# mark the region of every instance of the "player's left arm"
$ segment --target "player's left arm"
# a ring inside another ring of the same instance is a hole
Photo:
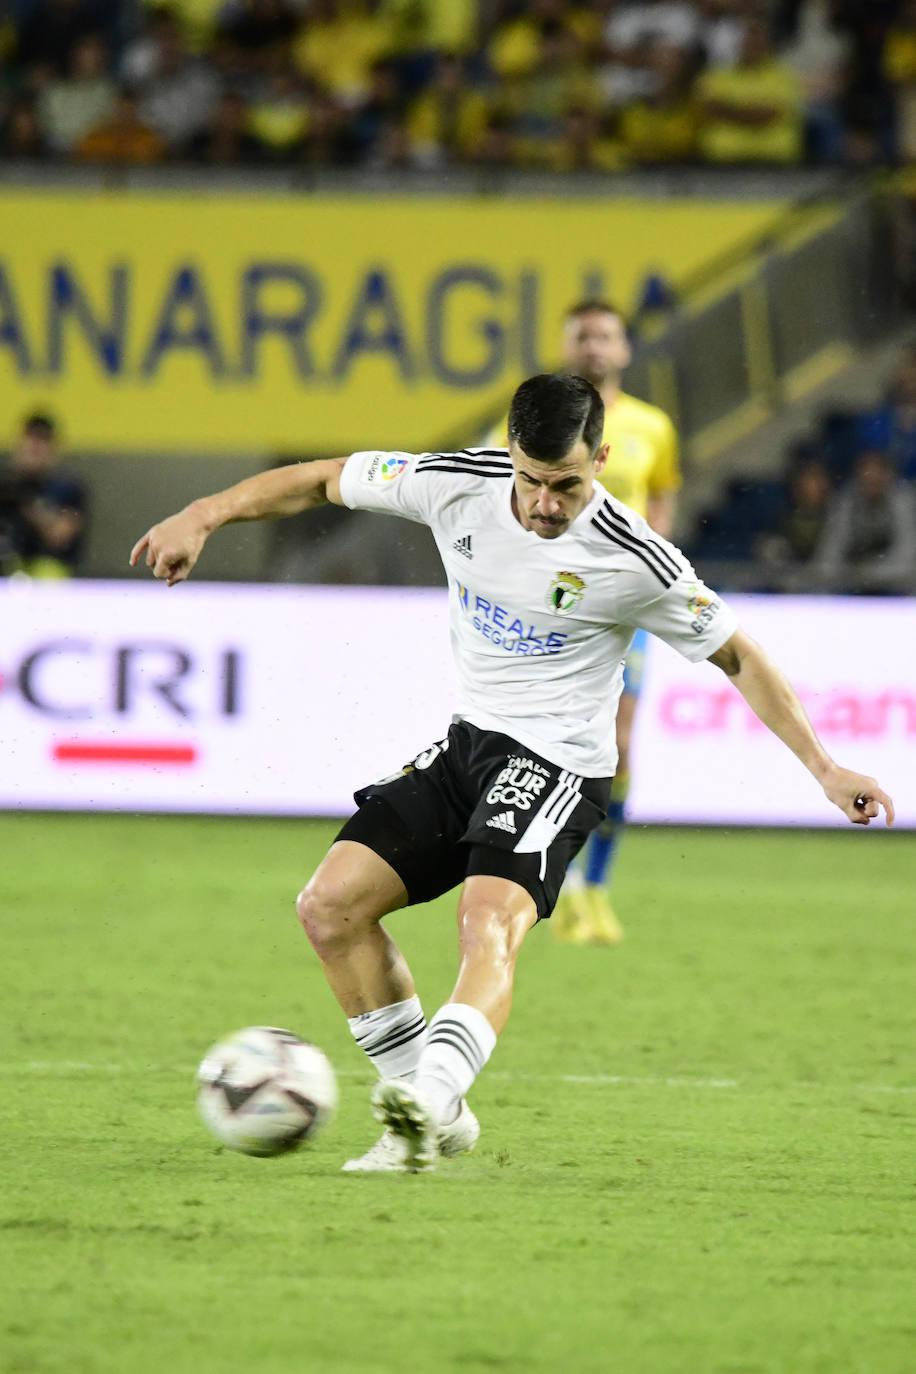
[[[796,693],[782,671],[753,639],[739,628],[708,658],[730,678],[759,719],[790,748],[821,785],[826,795],[853,823],[866,825],[884,809],[887,824],[894,824],[893,802],[874,779],[840,767],[827,753],[817,736]]]

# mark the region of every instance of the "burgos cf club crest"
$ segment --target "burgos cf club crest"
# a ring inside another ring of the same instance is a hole
[[[582,578],[571,572],[559,572],[550,585],[547,597],[547,603],[552,611],[562,614],[568,614],[575,610],[581,600],[586,589],[586,585]]]

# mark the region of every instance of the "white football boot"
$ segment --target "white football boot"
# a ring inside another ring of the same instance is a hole
[[[404,1169],[409,1172],[433,1171],[439,1152],[437,1126],[431,1110],[424,1096],[413,1084],[401,1079],[379,1081],[372,1094],[371,1101],[373,1113],[380,1122],[405,1142]]]
[[[419,1171],[408,1163],[409,1147],[406,1137],[388,1126],[377,1142],[361,1157],[347,1161],[342,1167],[344,1172],[404,1172]],[[470,1153],[476,1145],[480,1132],[479,1121],[463,1099],[456,1120],[439,1129],[437,1139],[439,1155],[450,1157]]]

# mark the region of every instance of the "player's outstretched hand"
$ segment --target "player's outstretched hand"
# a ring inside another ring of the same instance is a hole
[[[829,800],[842,810],[852,823],[868,825],[872,819],[879,817],[883,806],[888,826],[894,822],[894,808],[892,800],[880,787],[874,779],[842,768],[838,768],[824,784],[824,790]]]
[[[135,545],[130,556],[130,566],[136,566],[145,551],[147,566],[151,568],[155,577],[166,581],[169,586],[186,579],[196,563],[207,537],[207,533],[192,510],[188,509],[168,518],[150,529]]]

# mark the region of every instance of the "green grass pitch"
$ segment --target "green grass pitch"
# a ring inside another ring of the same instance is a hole
[[[402,1374],[606,1374],[911,1374],[916,1368],[916,1091],[913,960],[916,836],[853,832],[817,834],[633,830],[625,844],[616,896],[629,938],[615,951],[561,947],[541,928],[522,950],[513,1019],[471,1098],[484,1126],[478,1151],[427,1176],[349,1177],[339,1165],[375,1138],[366,1103],[371,1080],[295,920],[292,899],[334,832],[330,825],[289,822],[19,815],[0,817],[2,955],[0,959],[0,1369],[5,1374]],[[198,1058],[217,1035],[253,1022],[285,1025],[323,1045],[340,1073],[342,1108],[322,1139],[300,1154],[263,1162],[218,1150],[195,1119],[192,1080]],[[455,970],[454,900],[447,899],[390,921],[412,963],[428,1014],[448,995]]]

